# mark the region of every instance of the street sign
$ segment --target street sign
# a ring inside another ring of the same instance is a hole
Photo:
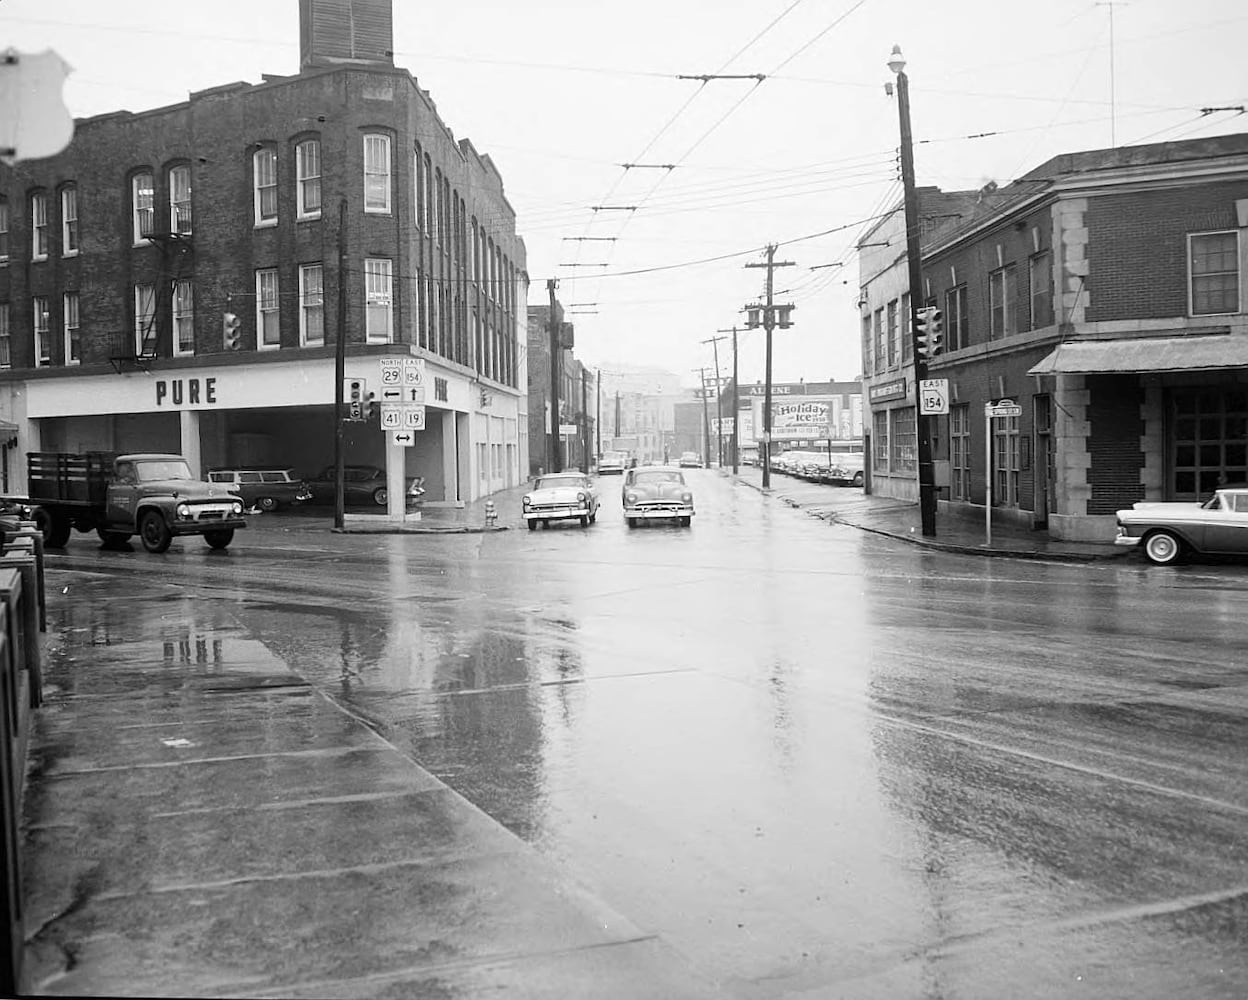
[[[388,388],[421,387],[425,384],[425,359],[413,357],[401,357],[397,358],[380,358],[380,379],[383,391]]]
[[[579,432],[579,427],[575,424],[561,424],[559,426],[559,432],[561,436],[576,436]]]
[[[380,408],[380,426],[384,429],[399,429],[404,427],[404,417],[405,407],[389,403],[383,403]]]
[[[949,404],[948,379],[927,379],[919,381],[920,413],[926,415],[938,415],[949,414]]]
[[[408,430],[425,430],[426,411],[424,405],[417,407],[403,407],[402,414],[403,427]]]
[[[1010,399],[1003,399],[995,404],[989,403],[985,404],[985,415],[989,418],[999,418],[1020,417],[1022,413],[1022,407]]]
[[[406,430],[394,430],[390,431],[392,444],[403,447],[411,447],[415,441],[415,436],[413,432]]]

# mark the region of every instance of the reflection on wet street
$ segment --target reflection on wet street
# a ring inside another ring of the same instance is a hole
[[[692,473],[699,508],[692,527],[624,527],[614,482],[605,479],[603,509],[595,526],[443,536],[336,535],[259,523],[222,558],[188,545],[163,558],[77,546],[48,559],[57,594],[50,624],[72,669],[55,672],[57,683],[122,691],[135,650],[170,666],[167,686],[300,691],[285,720],[308,714],[307,690],[321,691],[393,749],[513,833],[590,894],[666,945],[697,974],[736,997],[1242,997],[1248,990],[1248,755],[1248,666],[1243,651],[1248,564],[1150,570],[1141,563],[1049,564],[940,553],[812,519],[707,471]],[[200,860],[161,855],[149,878],[187,880]],[[335,744],[368,786],[369,747]],[[169,693],[148,678],[127,712]],[[314,727],[279,737],[317,742]],[[330,811],[328,825],[362,821]],[[263,712],[249,723],[264,740]]]

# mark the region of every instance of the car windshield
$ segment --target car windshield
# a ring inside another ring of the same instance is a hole
[[[582,476],[555,475],[542,477],[535,480],[533,489],[538,490],[560,488],[588,488],[588,480]]]
[[[138,481],[142,482],[172,480],[186,480],[195,481],[187,463],[181,459],[165,459],[163,460],[141,460],[134,463],[136,470]]]
[[[684,480],[680,472],[656,470],[636,473],[633,480],[634,485],[670,483],[682,484]]]

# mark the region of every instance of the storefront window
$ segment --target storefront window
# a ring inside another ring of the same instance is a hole
[[[917,439],[914,407],[892,410],[892,430],[890,444],[891,471],[895,473],[915,473],[917,469]]]

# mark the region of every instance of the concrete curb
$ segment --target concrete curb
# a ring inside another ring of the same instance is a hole
[[[811,516],[833,523],[884,536],[935,550],[994,558],[1000,557],[1041,561],[1086,563],[1120,558],[1128,554],[1125,550],[1111,549],[1104,552],[1071,552],[995,547],[943,541],[927,538],[912,531],[905,531],[868,525],[853,519],[843,517],[831,511],[819,512],[806,511]],[[736,476],[735,481],[767,496],[774,496],[795,509],[805,509],[800,503],[789,497]]]

